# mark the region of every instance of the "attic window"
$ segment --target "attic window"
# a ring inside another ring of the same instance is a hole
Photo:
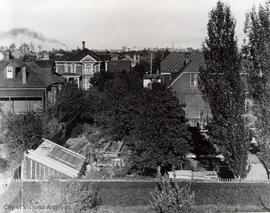
[[[7,75],[6,75],[8,79],[13,79],[14,77],[13,67],[7,67],[6,69]]]
[[[191,73],[190,80],[190,86],[193,87],[197,87],[198,85],[198,74],[196,73]]]

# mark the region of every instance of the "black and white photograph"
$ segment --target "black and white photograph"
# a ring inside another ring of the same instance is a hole
[[[270,0],[57,0],[0,0],[0,213],[187,213],[270,212]]]

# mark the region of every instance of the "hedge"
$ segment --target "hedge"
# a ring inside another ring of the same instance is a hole
[[[195,191],[195,205],[219,205],[242,206],[248,205],[252,206],[261,206],[262,202],[265,206],[270,206],[270,183],[213,183],[193,182],[191,185],[191,191]],[[149,200],[151,197],[150,192],[154,190],[154,189],[158,182],[107,182],[82,182],[82,184],[92,184],[98,191],[102,199],[102,204],[110,206],[144,206],[149,205]],[[40,192],[40,184],[48,184],[45,182],[24,182],[24,196],[26,200],[28,199],[35,200],[38,196]],[[179,182],[180,185],[187,184],[187,182]]]

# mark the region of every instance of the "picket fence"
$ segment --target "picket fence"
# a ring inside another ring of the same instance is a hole
[[[96,179],[71,179],[67,180],[63,179],[54,179],[54,180],[62,182],[69,182],[73,181],[84,182],[158,182],[162,180],[164,181],[183,182],[197,182],[202,183],[200,182],[207,183],[266,183],[270,184],[270,180],[263,180],[255,179],[257,180],[249,179],[177,179],[161,178],[163,179],[157,178],[104,178],[100,178]],[[12,182],[48,182],[51,180],[26,180],[7,178],[3,178],[1,179],[0,180],[0,186],[7,186]]]

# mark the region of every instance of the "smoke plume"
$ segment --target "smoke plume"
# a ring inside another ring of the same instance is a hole
[[[23,42],[29,43],[27,42],[37,43],[42,46],[46,47],[46,46],[58,48],[67,48],[67,45],[60,41],[52,38],[50,38],[41,33],[31,30],[27,28],[12,28],[12,29],[6,32],[4,32],[0,33],[0,42],[5,40],[14,41],[14,43],[25,43]],[[25,41],[22,40],[25,39]]]

